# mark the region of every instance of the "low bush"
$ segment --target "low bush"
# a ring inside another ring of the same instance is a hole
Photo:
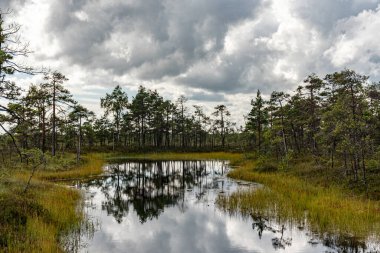
[[[259,172],[275,172],[278,170],[278,166],[277,163],[266,157],[260,156],[257,160],[256,167],[255,165],[255,170]]]

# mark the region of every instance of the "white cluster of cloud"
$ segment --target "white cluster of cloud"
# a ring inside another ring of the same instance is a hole
[[[70,1],[48,0],[5,0],[0,3],[0,8],[10,8],[14,10],[13,18],[22,26],[22,37],[29,42],[34,53],[29,60],[33,65],[50,67],[61,71],[70,79],[68,86],[79,101],[93,109],[98,108],[99,98],[119,83],[132,95],[141,84],[153,89],[157,89],[168,98],[174,98],[182,94],[189,96],[191,103],[204,104],[210,112],[215,104],[224,103],[230,106],[235,119],[242,123],[243,116],[249,109],[249,102],[259,88],[265,95],[274,90],[293,90],[309,74],[313,72],[322,75],[348,67],[370,76],[374,80],[380,80],[380,37],[376,35],[380,22],[380,0],[207,0],[180,1],[176,0],[80,0]]]

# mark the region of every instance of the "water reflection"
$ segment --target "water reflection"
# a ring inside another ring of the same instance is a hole
[[[326,233],[327,234],[320,234],[307,231],[305,234],[311,238],[306,242],[313,247],[321,244],[329,249],[324,252],[327,253],[333,252],[342,253],[361,253],[365,252],[376,253],[380,252],[379,244],[374,241],[370,241],[366,242],[360,238],[347,235]],[[277,250],[285,248],[292,245],[292,237],[284,235],[287,229],[297,229],[291,224],[276,222],[260,215],[251,214],[252,222],[252,227],[255,232],[256,230],[260,239],[265,231],[273,234],[272,243],[273,248]],[[298,231],[304,231],[306,227],[302,226],[297,226]]]
[[[190,161],[183,161],[179,162],[173,161],[155,161],[153,162],[132,162],[121,164],[108,165],[106,169],[108,176],[104,178],[98,179],[82,185],[83,188],[88,189],[95,187],[101,190],[104,195],[105,199],[101,204],[102,210],[106,211],[108,215],[112,215],[118,223],[121,223],[132,207],[137,214],[141,223],[158,217],[163,212],[165,207],[178,206],[183,213],[186,209],[185,196],[185,192],[194,191],[198,201],[202,201],[208,189],[219,189],[219,182],[223,193],[224,188],[224,180],[220,181],[218,176],[224,175],[226,168],[226,164],[222,162]]]
[[[254,184],[240,183],[229,179],[225,176],[229,169],[228,163],[220,161],[129,161],[124,163],[108,165],[105,169],[104,177],[83,183],[79,183],[75,186],[84,190],[86,195],[85,210],[88,218],[82,227],[70,235],[64,248],[69,252],[181,252],[187,253],[208,252],[368,252],[373,249],[365,246],[351,245],[349,240],[330,235],[316,236],[304,227],[296,227],[292,225],[269,220],[259,215],[244,217],[238,214],[231,215],[219,209],[214,203],[219,194],[228,194],[240,188],[246,188],[259,187]]]
[[[269,224],[269,220],[268,219],[261,216],[258,216],[251,214],[253,222],[252,225],[253,230],[257,230],[259,238],[260,239],[261,239],[264,231],[266,230],[271,232],[276,235],[275,237],[272,238],[272,245],[274,249],[285,249],[286,246],[291,246],[292,242],[292,238],[287,237],[287,238],[284,237],[285,225],[281,225],[280,229],[273,226]],[[281,236],[277,236],[279,234]]]

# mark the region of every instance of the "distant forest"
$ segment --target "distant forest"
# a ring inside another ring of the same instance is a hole
[[[210,151],[215,150],[250,151],[284,161],[298,155],[307,155],[325,159],[332,168],[337,164],[344,167],[356,180],[360,179],[366,180],[366,170],[369,160],[380,161],[380,83],[372,83],[367,76],[361,75],[352,70],[346,69],[322,77],[312,74],[305,79],[303,84],[290,94],[280,91],[274,91],[268,99],[264,99],[259,91],[252,99],[250,112],[246,115],[245,126],[239,127],[231,120],[231,113],[225,105],[221,104],[215,107],[211,115],[206,115],[202,106],[193,105],[191,109],[184,95],[173,101],[163,98],[157,91],[140,86],[135,97],[129,97],[119,85],[110,94],[106,94],[99,101],[105,113],[95,114],[74,100],[71,93],[65,88],[66,76],[57,71],[53,72],[40,71],[28,66],[19,65],[15,59],[31,54],[26,45],[20,43],[18,33],[20,28],[17,24],[3,25],[4,12],[0,17],[0,108],[0,158],[4,161],[18,155],[22,162],[29,150],[38,150],[53,156],[68,151],[77,152],[79,157],[82,150],[146,151],[173,150],[193,150]],[[23,90],[8,77],[16,73],[33,74],[44,74],[44,82],[37,84],[32,84],[28,90]]]

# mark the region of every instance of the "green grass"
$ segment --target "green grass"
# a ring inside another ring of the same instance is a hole
[[[104,162],[105,155],[101,154],[90,154],[84,157],[85,162],[78,167],[74,166],[74,156],[66,157],[70,161],[60,158],[50,162],[47,168],[38,170],[31,182],[30,187],[26,194],[23,192],[30,175],[30,171],[23,169],[14,171],[12,176],[5,179],[0,183],[0,231],[0,252],[62,252],[60,241],[61,238],[78,227],[83,219],[83,214],[80,207],[82,197],[80,192],[64,185],[60,185],[50,182],[51,181],[84,178],[96,175],[101,173]],[[71,165],[61,167],[62,162]]]
[[[58,238],[78,225],[82,218],[82,214],[76,208],[81,197],[79,192],[70,188],[36,180],[33,180],[31,190],[24,194],[23,190],[25,182],[20,180],[12,180],[6,183],[8,190],[3,192],[0,197],[0,204],[2,208],[0,212],[0,243],[5,252],[61,252]]]
[[[20,167],[13,171],[11,176],[0,182],[0,206],[5,208],[0,209],[0,252],[62,252],[59,239],[80,225],[83,215],[78,207],[81,202],[80,192],[52,182],[93,177],[101,173],[103,164],[108,160],[119,159],[180,160],[229,160],[236,169],[232,170],[228,176],[237,179],[261,183],[265,186],[256,190],[236,192],[229,196],[220,197],[217,202],[221,208],[231,213],[258,214],[272,218],[278,221],[290,222],[309,226],[313,231],[322,232],[343,233],[363,238],[370,236],[380,237],[380,202],[368,200],[338,185],[339,176],[330,171],[326,177],[326,170],[315,166],[310,160],[297,161],[291,170],[285,171],[260,172],[255,170],[257,163],[253,158],[246,154],[219,152],[208,153],[156,153],[140,154],[94,153],[83,156],[84,162],[77,166],[75,162],[75,155],[69,154],[60,158],[50,158],[47,168],[37,170],[27,195],[22,193],[31,172]],[[303,224],[306,215],[308,224]]]
[[[334,168],[332,168],[330,163],[322,160],[317,161],[309,157],[294,159],[292,166],[287,172],[288,174],[317,185],[325,187],[334,186],[340,188],[348,194],[357,196],[368,197],[371,199],[380,201],[380,164],[374,160],[367,160],[367,188],[362,180],[362,171],[359,172],[360,179],[358,182],[353,180],[353,175],[346,175],[346,172],[342,163],[336,162]]]
[[[236,163],[244,160],[243,155],[230,153],[219,152],[217,153],[158,153],[125,155],[112,153],[92,153],[83,156],[83,163],[76,165],[74,153],[59,157],[47,157],[48,162],[46,167],[39,168],[32,179],[30,188],[25,195],[23,191],[28,180],[31,172],[17,164],[12,171],[12,175],[0,183],[0,206],[5,207],[0,210],[0,252],[61,252],[60,238],[80,226],[83,216],[78,206],[81,202],[81,197],[79,192],[63,185],[52,182],[89,178],[100,174],[105,161],[113,157],[120,159],[130,158],[134,159],[171,160],[204,160],[215,159],[232,161]]]
[[[104,164],[106,157],[107,159],[107,154],[99,153],[93,153],[83,156],[83,163],[78,166],[72,167],[68,169],[64,170],[39,170],[36,174],[36,178],[50,181],[65,180],[81,179],[90,177],[98,175],[102,173],[102,167]]]
[[[161,153],[152,153],[140,154],[140,153],[124,155],[122,154],[118,154],[115,156],[109,156],[108,159],[111,160],[135,159],[156,160],[226,160],[230,161],[234,165],[243,162],[246,156],[240,153],[218,152],[191,153],[182,153],[165,152]]]
[[[255,190],[236,192],[229,196],[220,197],[217,202],[221,208],[231,213],[240,212],[246,215],[252,214],[264,216],[281,221],[295,223],[301,225],[307,225],[314,231],[321,233],[327,232],[345,234],[362,238],[375,237],[380,238],[380,203],[349,194],[343,189],[335,186],[327,187],[311,183],[298,177],[290,175],[286,172],[262,173],[255,171],[255,161],[246,161],[237,169],[230,172],[229,176],[235,179],[258,182],[265,186]],[[303,224],[306,216],[308,224]]]
[[[238,166],[228,174],[235,179],[257,182],[266,186],[260,189],[249,191],[240,191],[226,197],[221,197],[218,201],[219,206],[230,212],[240,212],[244,214],[259,213],[268,217],[288,222],[294,222],[300,225],[307,225],[314,231],[322,233],[327,232],[347,234],[359,237],[380,236],[380,202],[369,200],[344,188],[339,185],[340,175],[335,171],[328,171],[321,165],[316,166],[312,160],[307,158],[296,161],[290,171],[260,172],[256,170],[256,161],[246,154],[218,152],[212,153],[163,153],[133,154],[126,156],[117,156],[118,159],[140,159],[163,160],[193,160],[212,159],[229,160],[233,166]],[[306,215],[308,224],[304,224]]]

